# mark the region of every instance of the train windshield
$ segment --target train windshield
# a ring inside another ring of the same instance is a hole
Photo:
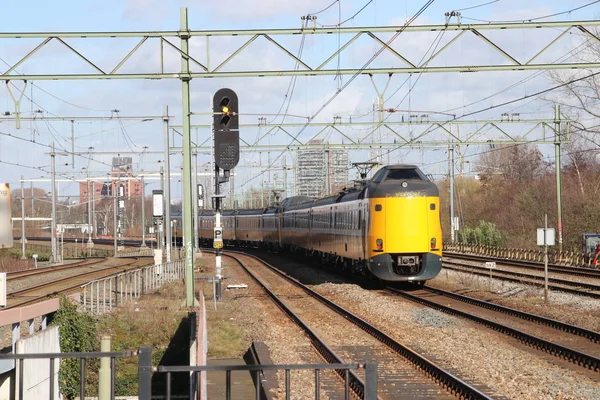
[[[384,180],[386,181],[397,180],[428,180],[424,176],[419,173],[416,169],[395,169],[389,171]]]

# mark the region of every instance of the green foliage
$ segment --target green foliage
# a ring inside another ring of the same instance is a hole
[[[78,312],[76,305],[63,295],[60,299],[60,306],[52,323],[59,326],[61,352],[85,352],[94,351],[97,346],[96,335],[96,327],[93,318],[87,314]],[[59,385],[61,393],[69,400],[73,399],[78,396],[79,380],[79,359],[62,359],[59,376]]]
[[[29,251],[26,250],[25,254],[28,259],[32,259],[33,254],[38,254],[38,261],[49,261],[51,257],[51,255],[47,253],[44,253]],[[20,258],[22,253],[20,248],[11,248],[9,251],[10,256],[16,259]]]
[[[458,231],[458,241],[462,243],[473,244],[497,246],[501,244],[502,240],[502,235],[494,223],[481,220],[478,226],[474,228],[466,227]]]
[[[9,251],[10,256],[16,258],[20,258],[21,256],[21,250],[13,247]]]

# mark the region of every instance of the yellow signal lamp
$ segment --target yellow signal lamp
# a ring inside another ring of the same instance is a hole
[[[222,106],[222,113],[224,114],[228,114],[229,112],[229,107],[225,105],[226,106]]]

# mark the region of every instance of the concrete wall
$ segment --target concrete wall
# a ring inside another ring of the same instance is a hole
[[[15,390],[15,399],[20,400],[31,400],[50,399],[50,381],[49,376],[50,370],[50,359],[40,359],[38,360],[24,360],[23,371],[23,399],[18,398],[19,379],[18,372],[16,373]],[[59,336],[59,330],[58,326],[53,326],[32,335],[18,340],[16,344],[16,354],[35,353],[60,353]],[[58,385],[59,359],[55,359],[54,374],[52,378],[54,389],[54,396],[52,400],[60,400]],[[17,361],[16,371],[20,370],[18,363],[23,361]]]

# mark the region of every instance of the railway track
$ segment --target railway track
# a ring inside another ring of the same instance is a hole
[[[317,351],[329,362],[343,362],[342,357],[355,362],[374,361],[378,363],[379,397],[383,399],[403,399],[426,398],[446,399],[450,398],[473,399],[489,399],[490,397],[474,386],[460,379],[420,354],[399,343],[369,323],[327,299],[258,258],[250,255],[227,251],[224,255],[233,259],[262,287],[284,312],[302,328],[310,338]],[[360,375],[350,375],[348,387],[352,389],[355,395],[360,397],[364,390],[364,384]],[[338,343],[329,347],[324,341]]]
[[[600,285],[557,278],[549,278],[548,280],[550,289],[583,296],[595,298],[600,298]],[[521,272],[500,269],[497,268],[493,270],[493,279],[496,279],[505,281],[536,286],[543,286],[544,277],[539,275],[534,275]],[[459,261],[443,260],[443,268],[460,272],[465,272],[480,276],[490,277],[489,269],[481,266],[465,264]]]
[[[4,309],[16,308],[35,303],[53,296],[61,294],[68,294],[80,289],[81,285],[90,281],[96,279],[138,268],[149,264],[148,259],[139,258],[129,259],[124,257],[119,259],[115,259],[116,265],[108,265],[101,268],[71,276],[41,283],[35,285],[12,291],[7,294],[7,305]]]
[[[427,287],[409,292],[388,287],[387,291],[412,301],[443,312],[470,320],[512,337],[539,350],[593,371],[600,371],[600,333],[539,316],[440,289]]]
[[[33,269],[19,271],[9,272],[7,274],[7,280],[12,281],[37,275],[39,275],[72,269],[82,267],[89,266],[97,264],[101,261],[106,261],[106,258],[102,257],[96,257],[94,258],[88,258],[72,263],[61,265],[44,267]]]
[[[512,260],[494,257],[470,255],[444,251],[444,260],[448,257],[479,262],[492,261],[505,265],[523,268],[533,270],[544,271],[544,264],[536,262],[529,262]],[[548,272],[563,273],[573,276],[577,276],[600,279],[600,270],[596,270],[588,268],[575,267],[571,267],[553,264],[548,264]]]

